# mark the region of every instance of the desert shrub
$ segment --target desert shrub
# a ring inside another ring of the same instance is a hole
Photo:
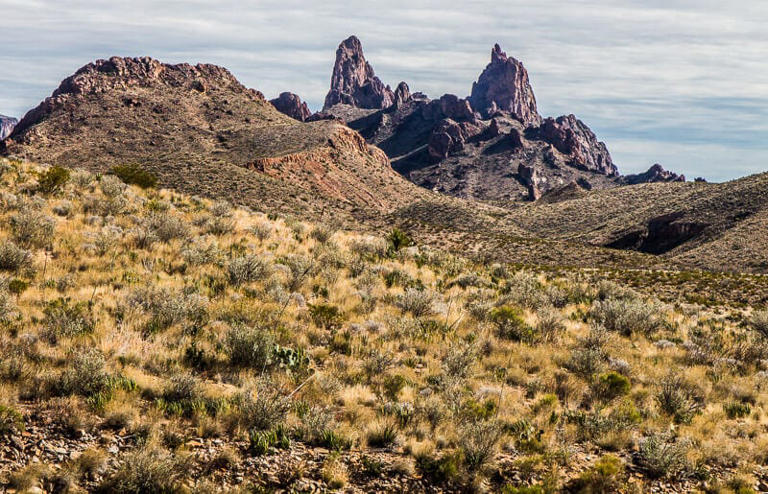
[[[32,261],[32,253],[18,246],[12,242],[8,241],[0,243],[0,270],[16,272],[31,267]]]
[[[124,165],[118,165],[111,168],[110,173],[117,177],[125,183],[132,185],[136,185],[144,189],[153,188],[157,185],[158,179],[156,175],[144,169],[140,166],[135,164],[128,164]]]
[[[167,213],[157,212],[150,215],[148,219],[148,224],[150,229],[157,237],[161,242],[169,242],[175,239],[186,239],[189,235],[189,226],[183,218]]]
[[[150,314],[150,319],[143,328],[143,332],[147,335],[165,330],[174,325],[185,321],[193,327],[200,327],[207,321],[208,317],[207,307],[209,299],[196,293],[174,292],[164,289],[139,289],[129,295],[126,302],[129,307],[138,307]]]
[[[393,419],[378,421],[368,432],[366,436],[366,440],[369,447],[380,448],[386,448],[394,444],[397,440],[398,430],[397,424]]]
[[[610,371],[599,376],[594,383],[593,390],[597,398],[605,401],[609,401],[621,396],[627,395],[632,387],[628,378],[614,371]]]
[[[530,341],[533,339],[534,331],[525,321],[521,310],[513,306],[505,305],[493,309],[490,313],[489,318],[496,328],[497,334],[500,338],[515,341]]]
[[[70,178],[70,172],[68,169],[58,166],[54,166],[40,174],[38,182],[38,191],[44,194],[54,194],[63,188]]]
[[[535,274],[525,271],[519,271],[512,276],[506,283],[503,288],[503,292],[508,300],[520,306],[532,309],[547,305],[549,301],[544,287]]]
[[[275,385],[267,381],[263,381],[258,383],[255,389],[244,392],[238,395],[235,400],[236,411],[233,424],[247,431],[270,431],[282,424],[291,407],[291,399],[283,394]]]
[[[11,407],[3,405],[0,405],[0,438],[5,438],[19,434],[24,431],[24,419],[20,412]]]
[[[435,456],[434,452],[430,451],[424,451],[420,452],[415,455],[415,468],[422,476],[428,479],[433,483],[441,485],[448,485],[456,483],[461,479],[463,458],[461,450],[451,453],[445,453],[440,456]]]
[[[17,308],[15,304],[11,299],[10,295],[6,293],[0,288],[0,325],[7,323],[13,318],[17,315]]]
[[[478,356],[476,348],[472,345],[460,342],[455,342],[449,346],[443,356],[442,363],[442,368],[447,375],[453,377],[465,378],[469,376]]]
[[[310,316],[314,324],[318,327],[327,330],[335,330],[340,328],[344,320],[344,316],[339,307],[329,304],[308,304]]]
[[[57,216],[64,217],[69,217],[73,212],[74,206],[72,202],[67,200],[63,200],[53,207],[52,210]]]
[[[110,400],[114,391],[121,389],[128,391],[135,389],[135,384],[130,380],[120,375],[109,374],[106,369],[106,361],[104,355],[98,350],[94,348],[80,348],[72,351],[68,357],[68,367],[63,371],[58,380],[54,385],[56,392],[61,395],[76,394],[88,398],[88,402],[93,408],[100,409]]]
[[[262,242],[266,240],[271,236],[272,230],[272,225],[266,222],[257,222],[249,228],[249,232],[255,236],[258,240]]]
[[[566,486],[566,492],[589,494],[617,492],[623,480],[625,468],[623,463],[618,457],[609,454],[602,457],[593,465]]]
[[[107,175],[102,177],[99,182],[99,187],[102,192],[107,198],[112,199],[122,196],[127,187],[125,183],[121,181],[118,177]]]
[[[751,408],[749,403],[737,402],[728,402],[723,405],[724,410],[729,419],[742,418],[748,416],[751,412]]]
[[[232,205],[226,201],[217,201],[209,208],[210,216],[204,220],[204,228],[205,232],[215,235],[223,235],[232,232],[235,228],[235,221],[233,218],[233,214]]]
[[[49,246],[53,240],[55,228],[55,220],[39,211],[32,209],[25,209],[11,217],[11,226],[13,238],[15,242],[25,248],[34,247],[40,248]]]
[[[473,421],[461,428],[459,432],[458,445],[463,454],[464,464],[470,473],[476,473],[481,471],[494,459],[497,446],[504,434],[502,427],[498,423],[491,421]]]
[[[679,375],[675,374],[670,374],[662,379],[659,391],[655,397],[662,411],[667,414],[673,417],[675,422],[685,424],[690,423],[694,416],[700,412],[704,404],[704,396],[700,389],[694,384],[687,381]]]
[[[569,370],[583,378],[589,380],[593,376],[598,373],[604,368],[605,356],[603,352],[599,350],[591,348],[576,348],[571,354],[570,359],[563,365]]]
[[[182,250],[181,254],[185,262],[193,266],[199,266],[207,264],[217,264],[223,259],[223,253],[214,242],[206,245],[201,242],[196,242],[189,245]]]
[[[662,434],[654,434],[640,441],[639,447],[635,459],[637,464],[650,478],[674,478],[679,479],[685,477],[690,471],[690,466],[687,455],[690,448],[688,441],[678,439]]]
[[[390,252],[394,253],[398,252],[402,249],[408,247],[412,245],[412,240],[406,233],[401,230],[397,228],[393,228],[388,234],[386,238],[389,248]]]
[[[402,294],[398,295],[395,301],[395,305],[403,311],[409,313],[414,317],[418,318],[433,315],[435,312],[434,306],[437,297],[433,292],[425,290],[420,290],[413,288],[409,288]]]
[[[181,481],[186,475],[190,466],[187,458],[173,455],[160,449],[149,447],[126,453],[123,457],[119,467],[115,472],[99,485],[97,492],[103,493],[128,494],[146,493],[173,494],[185,492]]]
[[[333,410],[329,407],[313,405],[298,411],[298,415],[301,420],[301,424],[297,427],[296,432],[297,436],[302,440],[310,444],[318,444],[321,442],[324,432],[333,428],[334,418]]]
[[[591,318],[609,330],[618,332],[625,336],[637,334],[651,335],[664,328],[663,309],[657,304],[640,300],[618,299],[609,299],[595,302],[590,312]]]
[[[87,334],[92,332],[95,326],[87,302],[72,302],[67,298],[60,298],[48,303],[44,310],[47,334],[54,342],[58,336],[71,337]]]
[[[234,286],[257,281],[261,281],[267,278],[271,271],[271,265],[270,261],[262,256],[256,255],[245,255],[231,260],[228,265],[228,269],[229,282]]]
[[[295,292],[299,290],[305,281],[313,272],[315,268],[313,260],[305,255],[297,254],[291,254],[280,259],[280,263],[288,268],[289,279],[287,287],[290,292]]]
[[[84,189],[90,187],[93,183],[95,178],[94,175],[86,170],[79,169],[74,171],[71,176],[71,179],[76,187]]]
[[[312,230],[309,235],[320,244],[325,244],[330,241],[335,233],[335,229],[331,227],[324,225],[316,225]]]
[[[543,309],[538,312],[538,320],[535,329],[536,333],[535,338],[540,341],[549,342],[553,342],[557,341],[566,328],[561,315],[558,311],[551,309]]]
[[[271,430],[264,430],[254,429],[249,432],[249,449],[254,455],[259,456],[267,454],[272,448],[281,449],[286,449],[290,447],[290,438],[281,423]]]
[[[768,338],[768,310],[764,311],[755,311],[751,316],[749,320],[749,326],[753,331],[757,332],[760,336],[764,338]]]
[[[258,370],[266,369],[273,361],[273,357],[275,346],[275,340],[271,333],[264,329],[242,325],[236,325],[227,331],[224,341],[224,347],[227,354],[232,365],[240,367],[246,367]]]

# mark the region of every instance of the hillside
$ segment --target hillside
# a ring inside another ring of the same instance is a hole
[[[685,303],[666,305],[649,293],[591,277],[594,269],[561,274],[523,270],[508,264],[476,262],[422,245],[410,245],[402,234],[389,230],[375,236],[339,231],[327,225],[271,216],[173,191],[128,187],[115,177],[0,159],[0,465],[0,490],[11,492],[242,493],[284,490],[303,492],[693,492],[748,492],[768,486],[765,462],[766,359],[768,355],[768,312],[724,306],[713,310]]]
[[[5,144],[5,153],[23,158],[103,172],[117,164],[138,164],[157,174],[162,184],[192,194],[210,197],[225,196],[231,200],[285,214],[321,216],[333,210],[340,215],[364,217],[387,212],[419,192],[390,169],[386,156],[374,148],[369,148],[357,134],[334,122],[301,123],[280,113],[256,91],[244,88],[227,70],[211,65],[167,65],[152,59],[111,58],[87,65],[62,83],[52,96],[25,116]]]

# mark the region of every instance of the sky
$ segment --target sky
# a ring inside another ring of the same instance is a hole
[[[393,87],[401,80],[434,98],[446,93],[468,96],[471,86],[490,59],[490,48],[496,43],[527,66],[542,116],[575,113],[605,142],[622,173],[637,173],[657,162],[692,179],[701,175],[711,181],[721,181],[768,170],[768,3],[764,0],[532,0],[354,1],[240,0],[173,1],[165,0],[0,0],[3,47],[0,52],[0,114],[20,117],[51,93],[61,80],[89,61],[112,56],[151,56],[165,62],[213,63],[227,67],[247,86],[260,90],[270,99],[283,91],[296,92],[315,110],[319,109],[327,92],[336,48],[341,40],[354,33],[362,40],[366,57],[383,81]]]

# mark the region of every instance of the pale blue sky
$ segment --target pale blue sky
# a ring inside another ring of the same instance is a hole
[[[435,98],[448,91],[466,97],[472,84],[489,59],[491,46],[498,41],[506,52],[525,62],[543,115],[577,114],[605,141],[623,173],[643,171],[656,161],[691,178],[702,175],[711,180],[722,180],[768,170],[768,2],[761,0],[712,1],[708,0],[573,0],[379,1],[375,2],[271,0],[259,1],[194,1],[0,0],[3,47],[0,54],[0,114],[20,116],[50,94],[60,80],[96,57],[149,55],[167,62],[210,62],[228,67],[243,83],[273,97],[285,89],[298,93],[315,109],[320,107],[328,87],[335,49],[340,41],[352,33],[361,38],[368,59],[384,82],[394,86],[401,80]]]

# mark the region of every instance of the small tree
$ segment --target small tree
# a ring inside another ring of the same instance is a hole
[[[395,227],[390,232],[387,237],[387,242],[388,242],[390,251],[397,252],[412,245],[412,240],[406,233],[399,229]]]

